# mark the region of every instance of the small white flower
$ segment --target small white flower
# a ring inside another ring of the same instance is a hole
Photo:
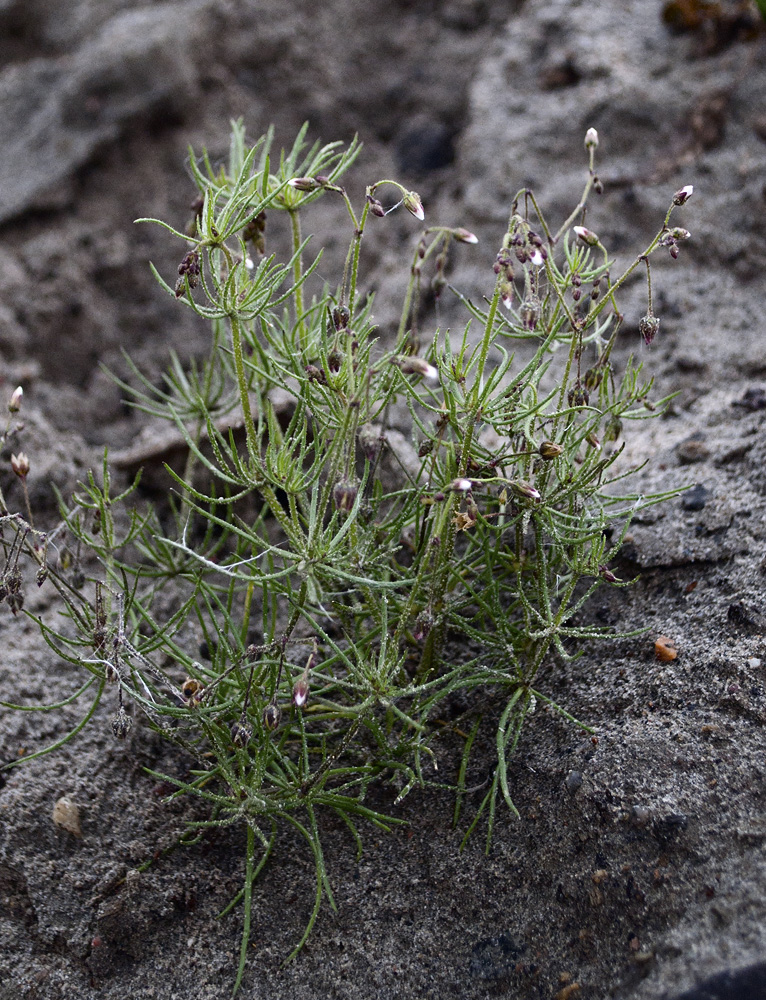
[[[451,483],[451,489],[455,492],[469,492],[472,488],[472,481],[468,479],[458,478]]]
[[[594,232],[582,226],[573,227],[574,231],[579,238],[589,246],[595,246],[599,244],[599,238]]]
[[[539,249],[535,249],[531,254],[529,259],[533,266],[538,267],[543,266],[544,262],[544,257]]]

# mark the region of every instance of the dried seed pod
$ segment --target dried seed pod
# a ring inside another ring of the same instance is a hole
[[[186,705],[190,707],[197,705],[201,700],[204,693],[204,688],[201,682],[195,678],[187,677],[184,682],[181,688],[181,694]]]
[[[118,712],[111,720],[111,725],[114,736],[120,740],[126,739],[132,728],[133,722],[132,717],[127,714],[121,705]]]
[[[249,743],[253,734],[253,728],[251,724],[245,720],[242,719],[232,724],[230,730],[232,741],[235,746],[241,749],[246,747]]]
[[[550,441],[543,441],[538,449],[540,456],[546,461],[551,461],[563,453],[563,447],[560,445]]]
[[[567,398],[570,407],[586,406],[589,402],[589,393],[587,388],[583,387],[578,379],[572,388],[568,392]]]
[[[282,716],[281,708],[274,702],[270,702],[263,710],[262,720],[264,728],[269,731],[273,731],[277,729],[280,724]]]

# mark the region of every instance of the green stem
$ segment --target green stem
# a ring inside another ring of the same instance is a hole
[[[296,256],[293,265],[293,275],[295,288],[294,295],[294,300],[296,319],[299,325],[299,335],[302,351],[306,352],[306,326],[304,316],[304,307],[302,277],[303,273],[303,263],[302,254],[298,252],[301,245],[301,231],[299,210],[295,209],[289,211],[292,232],[293,252]]]

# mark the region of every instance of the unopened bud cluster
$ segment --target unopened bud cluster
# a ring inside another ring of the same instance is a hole
[[[176,298],[182,297],[186,289],[188,280],[188,287],[194,289],[197,285],[200,272],[199,254],[197,250],[191,250],[185,256],[178,267],[178,273],[179,277],[176,283],[175,290]]]

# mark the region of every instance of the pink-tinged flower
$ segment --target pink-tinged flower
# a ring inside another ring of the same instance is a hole
[[[681,206],[692,196],[694,189],[693,185],[686,185],[674,194],[673,199],[673,204],[676,206]]]
[[[586,149],[597,148],[598,144],[598,134],[596,129],[592,127],[587,129],[584,142]]]
[[[296,707],[300,708],[304,707],[307,701],[309,693],[309,681],[307,672],[304,672],[295,684],[293,690],[293,702]]]
[[[478,237],[470,231],[462,227],[452,231],[454,238],[459,241],[470,244],[478,244]]]
[[[462,492],[466,493],[471,491],[473,485],[471,479],[459,478],[453,481],[450,487],[453,492]]]
[[[424,221],[425,215],[421,199],[419,195],[413,191],[409,191],[404,194],[403,203],[405,207],[414,217],[420,221]]]
[[[28,474],[30,469],[30,465],[28,457],[25,453],[21,452],[17,454],[11,454],[11,466],[14,473],[21,479],[25,479]]]
[[[575,226],[573,229],[577,236],[585,243],[590,246],[597,246],[600,242],[598,236],[592,231],[582,226]]]
[[[23,397],[23,388],[19,385],[13,392],[8,405],[8,408],[11,413],[15,413],[20,410]]]
[[[399,367],[404,374],[418,374],[431,381],[439,381],[439,376],[437,368],[423,359],[415,356],[409,356],[399,362]]]
[[[540,501],[542,497],[539,491],[532,485],[526,481],[516,480],[509,484],[514,495],[521,499],[525,499],[533,501]]]

